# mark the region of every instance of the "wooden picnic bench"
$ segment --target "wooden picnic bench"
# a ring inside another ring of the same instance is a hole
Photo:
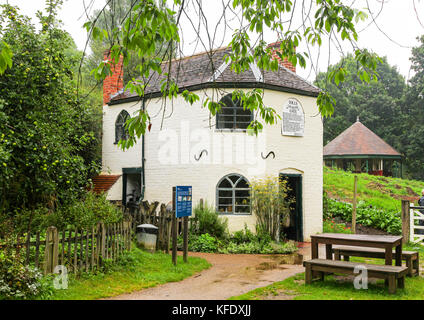
[[[311,235],[311,241],[312,259],[318,258],[318,244],[321,243],[325,244],[326,248],[326,259],[332,260],[333,253],[332,248],[333,245],[353,246],[377,248],[383,249],[385,253],[384,259],[386,265],[392,265],[394,257],[396,266],[402,266],[402,236],[369,235],[348,234],[324,233],[323,234]],[[395,248],[395,253],[393,256],[393,248]]]
[[[377,248],[369,248],[353,246],[334,246],[332,249],[334,256],[335,260],[341,260],[342,255],[344,261],[349,261],[349,257],[353,256],[357,257],[374,258],[385,259],[385,250]],[[416,251],[407,251],[403,250],[401,257],[406,263],[408,270],[408,276],[415,276],[419,275],[419,253]]]
[[[324,234],[311,235],[311,260],[304,262],[305,270],[305,283],[311,283],[312,279],[318,276],[323,280],[325,275],[333,273],[354,274],[355,267],[360,266],[364,266],[368,272],[368,276],[383,279],[385,279],[385,283],[389,288],[389,293],[394,293],[396,290],[396,282],[398,287],[404,288],[404,278],[410,268],[402,266],[402,236],[365,235],[351,234],[323,233]],[[350,246],[362,247],[367,249],[374,248],[382,250],[382,256],[385,261],[385,265],[357,263],[347,261],[333,260],[333,245]],[[319,259],[318,249],[320,243],[325,245],[325,255],[326,259]],[[394,258],[396,266],[392,266]]]
[[[324,280],[325,275],[329,272],[333,273],[354,274],[355,267],[364,266],[368,273],[368,277],[383,279],[385,279],[388,286],[388,290],[390,294],[394,294],[397,287],[404,288],[404,282],[405,276],[408,272],[408,268],[403,266],[376,265],[374,264],[365,264],[346,261],[321,259],[312,259],[303,263],[305,270],[305,283],[308,284],[312,283],[313,273],[318,273],[321,280]]]

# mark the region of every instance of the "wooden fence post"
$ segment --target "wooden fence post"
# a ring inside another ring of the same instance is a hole
[[[127,247],[129,251],[131,250],[132,240],[132,227],[131,229],[132,223],[132,218],[131,215],[128,219],[127,224],[127,239],[128,247]]]
[[[356,220],[357,202],[357,184],[358,178],[355,174],[354,179],[354,189],[353,202],[352,221],[352,230],[353,234],[356,234]]]
[[[106,230],[105,226],[103,222],[99,223],[99,231],[98,231],[100,235],[100,247],[99,254],[100,252],[99,260],[99,264],[101,265],[103,260],[106,256]]]
[[[177,226],[178,220],[176,217],[175,213],[173,213],[172,220],[172,260],[174,265],[178,264],[177,263],[177,236],[178,238],[177,231]]]
[[[161,223],[160,227],[161,241],[161,250],[163,251],[167,251],[167,243],[166,245],[167,237],[167,225],[168,227],[167,218],[167,212],[166,205],[164,204],[162,204],[160,208]]]
[[[165,218],[165,223],[166,227],[165,234],[165,250],[166,254],[169,254],[170,236],[171,225],[170,220],[171,218],[168,211],[167,212]]]
[[[78,228],[75,228],[74,235],[74,251],[73,264],[73,268],[74,274],[76,274],[78,270],[77,260],[78,258],[77,250],[78,246],[77,244],[78,236]]]
[[[44,269],[44,273],[45,275],[51,273],[53,273],[54,269],[57,265],[58,261],[58,232],[56,228],[52,226],[47,229],[46,234],[45,250]]]
[[[402,200],[401,205],[401,209],[402,209],[401,213],[402,227],[402,237],[403,235],[402,243],[405,244],[409,241],[410,235],[410,227],[411,229],[410,220],[410,201],[406,200]]]
[[[99,222],[96,227],[96,246],[95,259],[96,267],[99,267],[100,265],[101,247],[101,225]]]

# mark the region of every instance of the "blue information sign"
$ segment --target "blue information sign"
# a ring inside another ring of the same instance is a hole
[[[190,186],[178,186],[177,185],[175,194],[176,198],[176,217],[178,218],[182,217],[191,216],[192,214],[192,187]]]

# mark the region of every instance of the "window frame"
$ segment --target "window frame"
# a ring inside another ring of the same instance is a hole
[[[251,206],[251,189],[250,184],[247,178],[240,174],[234,173],[225,176],[221,178],[216,186],[216,209],[219,215],[235,215],[239,216],[248,215],[252,215]],[[225,205],[220,205],[220,191],[231,191],[232,193],[231,198],[231,202],[232,212],[221,212],[219,208]],[[245,205],[236,204],[236,191],[248,191],[248,197],[249,203]],[[236,212],[236,206],[241,207],[249,207],[249,212]],[[237,188],[237,186],[243,179],[249,186],[249,188]],[[231,185],[231,187],[219,187],[224,181],[228,181]],[[234,183],[230,178],[234,176],[239,178]]]
[[[118,115],[115,121],[115,140],[114,144],[118,144],[121,139],[123,140],[127,140],[129,138],[129,134],[127,129],[125,128],[126,122],[130,119],[130,115],[124,108]],[[122,130],[122,132],[119,132],[120,135],[121,133],[121,137],[118,137],[118,126],[119,126],[119,130]],[[121,118],[123,122],[117,122],[121,120]]]
[[[252,111],[248,109],[244,109],[238,98],[235,102],[232,98],[232,92],[222,97],[219,102],[222,106],[220,111],[216,115],[216,122],[215,126],[216,130],[221,131],[238,131],[243,132],[247,131],[247,128],[254,119],[254,116]],[[245,128],[241,127],[240,129],[240,124],[246,124],[247,121],[237,120],[237,117],[247,117],[250,116],[249,121]],[[222,112],[224,108],[228,111],[232,111],[231,114],[223,114]],[[228,121],[221,119],[221,117],[232,117],[232,120]],[[247,111],[250,113],[249,115],[245,114],[236,114],[241,111]],[[228,123],[232,124],[232,128],[226,128],[224,123]],[[228,104],[231,100],[231,105]]]

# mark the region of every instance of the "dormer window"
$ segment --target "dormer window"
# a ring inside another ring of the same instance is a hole
[[[115,144],[116,144],[121,140],[127,140],[129,136],[128,130],[125,127],[127,120],[131,118],[128,112],[124,110],[122,110],[118,116],[115,123]]]
[[[232,130],[237,129],[246,130],[253,119],[253,113],[248,109],[244,110],[240,100],[233,101],[232,94],[228,94],[221,99],[220,103],[222,106],[220,111],[216,117],[216,129],[230,129]]]

